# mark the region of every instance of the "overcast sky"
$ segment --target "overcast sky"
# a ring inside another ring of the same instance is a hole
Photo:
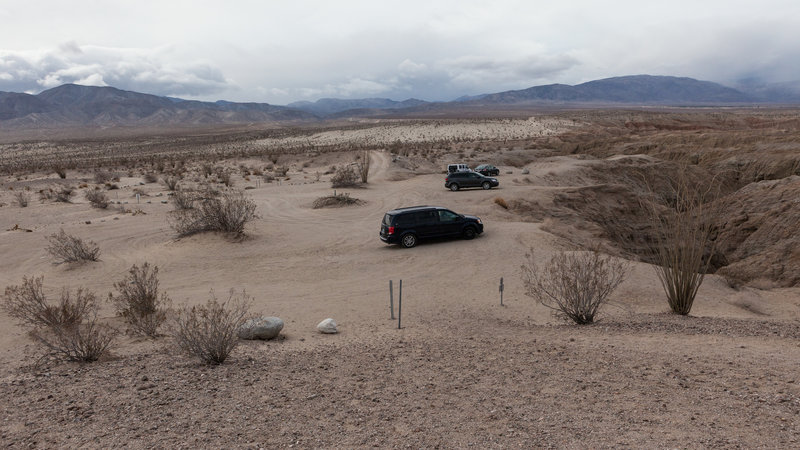
[[[324,1],[86,0],[0,0],[0,91],[35,93],[65,83],[104,86],[191,99],[269,102],[276,104],[327,97],[449,100],[463,96],[555,83],[574,84],[607,77],[640,74],[685,76],[733,85],[742,80],[776,82],[800,80],[800,0],[720,1],[589,1],[490,1],[361,1],[339,0]]]

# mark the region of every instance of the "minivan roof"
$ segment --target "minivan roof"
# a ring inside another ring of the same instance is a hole
[[[388,211],[386,214],[395,215],[399,213],[417,210],[432,209],[446,209],[446,208],[438,206],[419,205],[417,206],[403,207]]]

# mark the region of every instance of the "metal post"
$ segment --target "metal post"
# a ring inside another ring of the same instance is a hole
[[[390,306],[390,318],[391,320],[395,320],[393,306],[393,282],[391,279],[389,282]]]
[[[500,295],[500,302],[501,306],[504,306],[503,301],[503,294],[504,288],[503,279],[501,276],[500,281],[499,289]]]
[[[400,279],[399,282],[399,288],[398,309],[398,329],[401,329],[402,304],[402,279]]]

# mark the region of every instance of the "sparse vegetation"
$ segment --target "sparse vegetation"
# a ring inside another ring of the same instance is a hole
[[[541,267],[534,260],[533,250],[526,254],[526,261],[522,266],[523,278],[526,294],[554,311],[556,315],[579,324],[589,324],[593,322],[597,313],[607,301],[608,297],[625,278],[628,265],[622,260],[602,255],[596,250],[585,252],[568,252],[561,251],[555,254],[545,266]]]
[[[331,188],[354,187],[358,185],[358,175],[351,165],[346,165],[337,169],[333,176],[331,178]]]
[[[358,169],[360,178],[362,183],[366,184],[368,181],[369,172],[370,168],[370,156],[369,151],[366,150],[361,153],[358,163]]]
[[[14,193],[14,198],[19,207],[27,207],[31,199],[31,195],[29,191],[19,191]]]
[[[194,203],[198,196],[196,192],[192,191],[184,190],[176,190],[172,195],[172,202],[176,210],[188,210],[194,208]]]
[[[161,180],[164,186],[170,191],[176,191],[178,187],[179,181],[180,183],[180,178],[176,176],[168,176],[161,179]]]
[[[158,266],[151,266],[146,262],[140,267],[133,265],[125,278],[113,284],[117,291],[117,295],[109,294],[109,300],[115,308],[117,315],[123,318],[133,333],[150,337],[157,337],[159,328],[167,318],[167,310],[171,302],[165,292],[159,296],[158,287]]]
[[[67,289],[62,290],[59,303],[55,306],[49,303],[43,290],[43,276],[38,277],[23,277],[22,285],[6,287],[4,296],[3,309],[9,316],[17,320],[20,324],[36,328],[45,327],[72,326],[81,322],[96,305],[96,297],[90,292],[78,288],[73,297]]]
[[[182,308],[178,310],[172,326],[171,333],[178,348],[188,355],[195,357],[208,364],[222,364],[238,344],[238,328],[245,322],[250,306],[250,299],[244,292],[239,296],[231,289],[228,299],[221,302],[211,292],[211,298],[203,305]]]
[[[500,197],[496,197],[494,200],[494,203],[500,206],[505,209],[507,209],[509,208],[508,204],[504,199]]]
[[[103,209],[107,208],[110,202],[108,197],[106,193],[100,190],[88,190],[85,194],[85,198],[89,201],[92,207]]]
[[[254,201],[245,195],[244,190],[232,189],[216,195],[211,195],[197,201],[193,209],[181,210],[176,210],[171,213],[170,224],[179,236],[185,236],[208,231],[217,231],[240,235],[244,233],[245,224],[257,217],[255,210],[256,206]]]
[[[313,202],[312,207],[316,209],[327,207],[338,207],[365,204],[362,200],[349,196],[351,195],[348,193],[335,193],[332,195],[318,198]]]
[[[673,313],[684,315],[689,314],[698,291],[710,266],[717,243],[714,238],[716,231],[713,221],[718,212],[714,204],[717,197],[717,185],[713,182],[706,190],[691,183],[685,170],[679,172],[675,179],[673,187],[667,198],[659,202],[643,203],[643,209],[648,213],[653,233],[653,241],[649,248],[653,255],[656,272],[667,297],[668,303]],[[660,204],[667,204],[672,207],[663,208]]]
[[[57,263],[65,263],[89,261],[98,261],[100,252],[98,245],[91,241],[87,243],[78,237],[67,234],[62,228],[59,233],[52,234],[47,238],[49,245],[46,249],[55,259]]]
[[[115,329],[97,322],[97,304],[95,295],[79,287],[73,297],[67,289],[62,290],[59,305],[50,305],[43,292],[43,277],[33,278],[23,277],[23,285],[7,287],[5,291],[3,309],[12,317],[18,320],[21,325],[29,327],[33,338],[45,347],[51,355],[71,361],[86,362],[95,361],[105,354],[114,340],[116,333]]]

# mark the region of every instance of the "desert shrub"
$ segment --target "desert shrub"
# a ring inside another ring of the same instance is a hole
[[[358,182],[358,176],[356,172],[352,166],[346,165],[348,166],[343,166],[337,169],[333,176],[331,178],[331,188],[352,187],[357,186]]]
[[[527,295],[535,299],[545,306],[553,310],[556,315],[579,324],[588,324],[593,322],[596,314],[607,301],[609,295],[624,280],[627,270],[627,265],[624,261],[608,256],[603,256],[597,251],[571,253],[557,252],[543,268],[536,265],[532,250],[526,256],[526,262],[522,265],[523,281]]]
[[[189,355],[200,359],[207,364],[222,364],[238,343],[238,329],[246,319],[251,302],[244,292],[239,297],[231,289],[228,299],[222,302],[218,301],[212,291],[211,298],[203,305],[182,308],[178,310],[171,329],[171,334],[180,350]]]
[[[143,177],[144,181],[147,183],[154,183],[158,181],[158,176],[156,173],[148,172]]]
[[[500,206],[505,209],[508,209],[509,207],[507,203],[504,199],[500,197],[496,197],[494,200],[494,203]]]
[[[79,288],[73,298],[67,289],[62,291],[59,303],[53,306],[49,303],[43,291],[43,276],[29,278],[24,276],[21,286],[6,286],[2,308],[10,317],[15,319],[22,325],[37,327],[71,326],[79,323],[88,316],[89,312],[96,307],[96,300],[94,294]]]
[[[61,179],[65,179],[66,177],[66,169],[62,167],[54,167],[53,170]]]
[[[272,183],[275,178],[272,174],[266,173],[263,176],[263,180],[267,183]]]
[[[178,187],[179,181],[180,183],[180,178],[175,176],[168,176],[161,179],[163,185],[170,191],[175,191]]]
[[[71,203],[72,197],[75,193],[73,187],[59,187],[55,189],[51,188],[43,189],[39,191],[39,197],[42,202],[47,201],[60,202],[67,203]]]
[[[220,183],[224,184],[225,186],[229,187],[233,185],[233,182],[231,178],[231,173],[227,171],[223,170],[219,170],[216,175]]]
[[[94,242],[90,241],[86,243],[78,237],[67,234],[62,228],[59,233],[52,234],[47,239],[50,245],[45,249],[56,259],[56,263],[63,263],[89,261],[97,261],[99,257],[99,247]]]
[[[172,195],[172,202],[176,210],[186,210],[194,208],[194,203],[197,198],[197,194],[193,191],[181,190],[176,190]]]
[[[94,294],[79,287],[73,297],[67,289],[62,290],[60,301],[57,305],[50,305],[43,292],[43,277],[33,278],[23,277],[23,285],[6,287],[4,298],[3,309],[12,317],[18,320],[21,325],[30,327],[33,338],[45,347],[51,355],[73,361],[88,362],[97,360],[109,349],[117,332],[113,328],[97,323],[97,302]]]
[[[27,191],[19,191],[14,194],[14,198],[19,207],[27,207],[31,199],[31,194]]]
[[[104,171],[99,171],[94,173],[94,179],[95,183],[100,184],[104,184],[111,181],[114,177],[110,172]]]
[[[85,193],[85,197],[90,203],[92,207],[103,209],[107,208],[109,204],[109,199],[106,193],[102,191],[98,190],[90,190]]]
[[[284,166],[285,167],[275,167],[274,169],[275,175],[280,177],[284,177],[287,175],[289,168]]]
[[[718,195],[717,185],[712,182],[707,188],[700,188],[691,182],[685,171],[681,171],[675,176],[672,189],[666,194],[661,194],[661,200],[642,204],[643,210],[647,213],[652,230],[652,241],[648,247],[655,262],[654,266],[672,312],[685,316],[690,312],[697,293],[710,267],[717,243],[715,239],[716,231],[714,220],[719,211],[715,201]]]
[[[370,158],[369,151],[363,151],[360,156],[358,164],[358,170],[361,182],[366,184],[368,182],[368,178],[370,166]]]
[[[64,326],[48,327],[40,330],[36,330],[32,333],[34,338],[46,348],[48,349],[51,355],[71,361],[82,362],[89,362],[96,361],[107,352],[116,337],[117,331],[111,327],[98,323],[96,312],[92,312],[86,320],[73,326]]]
[[[337,194],[335,193],[332,195],[318,198],[313,202],[312,207],[316,209],[327,207],[336,207],[365,204],[362,200],[350,196],[350,193],[341,193]]]
[[[254,201],[244,194],[242,190],[234,189],[214,195],[210,195],[197,201],[193,209],[172,211],[169,219],[171,226],[179,236],[186,236],[207,231],[217,231],[231,233],[239,235],[243,234],[245,225],[252,220],[257,217],[255,210],[256,206]]]
[[[146,261],[141,267],[133,265],[125,278],[113,285],[118,292],[117,296],[109,293],[109,300],[115,308],[117,315],[124,319],[134,334],[156,337],[158,333],[158,329],[166,319],[170,300],[164,292],[159,297],[158,288],[158,267],[149,265]]]

